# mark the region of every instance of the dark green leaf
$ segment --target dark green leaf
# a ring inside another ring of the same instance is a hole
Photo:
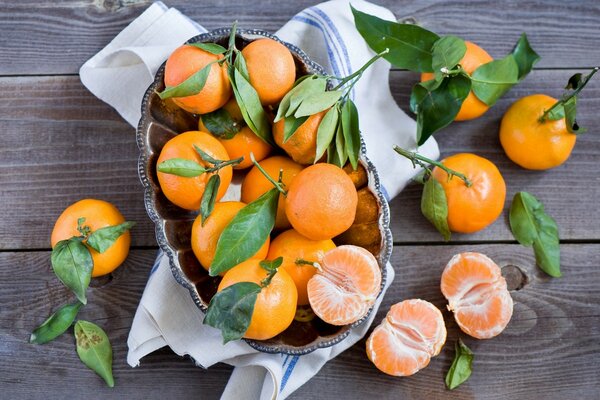
[[[234,340],[241,339],[247,330],[250,324],[257,297],[261,290],[261,286],[252,282],[240,282],[225,288],[213,296],[206,313],[203,323],[221,330],[224,344]]]
[[[446,241],[450,240],[451,234],[448,224],[448,208],[446,195],[442,186],[437,180],[430,176],[429,178],[425,183],[423,189],[421,201],[421,209],[422,213],[427,219],[442,235]]]
[[[189,43],[188,45],[199,48],[203,50],[212,54],[219,55],[224,53],[228,50],[227,49],[215,43]]]
[[[293,116],[303,103],[306,100],[313,95],[318,95],[326,92],[327,79],[321,76],[315,76],[315,78],[307,79],[303,81],[294,88],[289,100],[289,106],[285,113],[285,117]]]
[[[194,144],[193,146],[195,150],[200,156],[202,160],[210,164],[215,165],[222,163],[225,160],[219,160],[214,158],[209,154],[207,153],[198,146]]]
[[[471,82],[469,78],[463,75],[457,75],[445,79],[439,84],[434,80],[419,83],[414,86],[411,95],[410,105],[412,110],[417,114],[417,136],[418,144],[421,145],[435,132],[450,124],[458,113],[463,102],[469,93],[471,86]]]
[[[277,113],[274,122],[278,122],[282,118],[285,116],[290,106],[292,97],[294,97],[297,92],[301,90],[301,84],[307,80],[321,79],[316,75],[305,75],[296,80],[293,87],[283,98],[279,103]],[[292,112],[290,115],[294,114]]]
[[[455,345],[455,357],[447,374],[445,380],[446,385],[450,390],[454,389],[467,380],[470,376],[472,372],[472,364],[474,356],[471,350],[459,339],[458,339]]]
[[[357,109],[353,101],[349,99],[342,105],[341,116],[342,127],[346,151],[351,164],[354,170],[357,168],[361,145],[359,123],[359,117]]]
[[[519,81],[519,68],[512,54],[500,60],[494,60],[478,67],[471,75],[472,86],[472,90],[477,97],[483,102],[489,106],[493,106],[499,98],[503,95]]]
[[[419,72],[432,72],[432,45],[440,38],[436,34],[416,25],[398,23],[389,21],[358,11],[352,7],[356,27],[371,49],[378,53],[388,48],[390,52],[383,57],[396,67]]]
[[[296,118],[313,115],[330,108],[339,100],[343,93],[342,91],[337,90],[333,91],[327,91],[320,93],[315,93],[305,98],[294,114]]]
[[[269,120],[256,91],[238,69],[234,67],[233,76],[229,78],[232,82],[232,88],[237,102],[245,121],[252,131],[260,138],[267,143],[273,144],[271,133],[271,128]],[[238,57],[242,54],[239,52]]]
[[[250,258],[260,249],[267,239],[274,226],[279,196],[279,190],[273,188],[254,201],[250,203],[240,210],[225,228],[218,240],[214,258],[210,267],[209,274],[215,276]]]
[[[441,69],[452,70],[462,59],[466,52],[466,43],[461,39],[454,36],[444,36],[437,40],[432,47],[432,66],[436,80],[442,80],[445,76]]]
[[[317,131],[316,148],[315,163],[321,158],[329,146],[332,142],[338,126],[339,115],[339,111],[337,107],[332,107],[324,116],[320,123]]]
[[[242,123],[233,118],[229,112],[223,108],[222,108],[210,113],[201,115],[200,117],[205,127],[210,133],[219,138],[226,139],[231,139],[242,129]]]
[[[541,57],[534,51],[530,45],[525,33],[522,33],[520,38],[511,52],[518,67],[518,80],[522,80],[532,69],[535,64],[539,61]]]
[[[576,120],[577,112],[577,97],[573,96],[564,102],[563,106],[567,130],[571,133],[577,134],[584,133],[587,129],[579,127]]]
[[[329,146],[327,150],[327,163],[332,164],[339,166],[340,164],[338,153],[336,149],[335,142],[332,142]],[[338,126],[340,125],[339,123]]]
[[[64,305],[53,314],[43,323],[32,332],[29,342],[33,344],[43,344],[53,340],[62,334],[71,326],[83,304],[80,302],[76,302],[76,303]]]
[[[335,147],[337,154],[337,156],[335,164],[342,168],[345,165],[348,158],[344,136],[343,129],[343,124],[339,122],[338,127],[336,134]]]
[[[159,164],[157,168],[158,172],[170,174],[175,175],[182,177],[196,177],[201,175],[207,171],[203,166],[192,160],[180,158],[174,158],[163,161]]]
[[[533,246],[537,265],[550,276],[557,277],[561,277],[560,266],[560,253],[558,227],[554,219],[545,213],[543,204],[532,195],[526,192],[517,192],[514,197],[510,208],[509,219],[512,232],[517,241],[521,244],[528,247]]]
[[[209,217],[213,210],[216,202],[219,188],[220,184],[220,176],[217,174],[213,174],[210,178],[206,185],[204,192],[202,196],[200,207],[201,223],[203,227],[205,222],[208,217]]]
[[[297,118],[293,116],[284,118],[284,128],[283,143],[286,143],[293,135],[297,130],[309,117],[308,116]]]
[[[211,62],[200,70],[192,75],[180,84],[172,87],[168,87],[159,93],[159,97],[164,100],[164,99],[176,97],[184,97],[198,94],[204,87],[212,67],[215,62]]]
[[[104,331],[98,326],[88,321],[78,320],[74,329],[78,356],[85,365],[102,377],[109,387],[114,387],[114,381],[112,373],[112,365],[113,357],[112,348],[108,337]]]
[[[570,89],[575,90],[579,88],[583,81],[583,77],[582,73],[576,73],[570,77],[566,86],[565,85],[565,89]]]
[[[136,223],[127,221],[118,225],[101,228],[91,233],[87,240],[87,244],[99,253],[103,253],[112,246],[115,241],[123,234],[132,228]]]
[[[51,253],[51,263],[55,274],[63,284],[73,291],[79,301],[84,304],[87,304],[86,291],[89,285],[93,268],[93,261],[89,249],[82,243],[81,238],[72,238],[70,239],[61,241],[56,244]]]
[[[283,257],[277,257],[276,259],[272,260],[263,260],[259,262],[259,265],[264,269],[269,272],[271,272],[277,270],[281,265],[283,261]]]

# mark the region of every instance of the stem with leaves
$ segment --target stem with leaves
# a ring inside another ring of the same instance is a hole
[[[250,156],[253,163],[258,169],[265,177],[283,196],[287,196],[287,191],[282,181],[283,175],[283,169],[280,169],[279,174],[277,182],[268,174],[256,160],[252,152],[251,151]]]
[[[336,78],[341,81],[332,90],[336,90],[340,89],[349,82],[352,82],[345,89],[346,92],[342,99],[347,97],[350,92],[355,84],[359,81],[365,71],[376,61],[384,56],[389,53],[389,49],[387,48],[382,51],[373,57],[360,68],[356,71],[350,75],[342,79]]]

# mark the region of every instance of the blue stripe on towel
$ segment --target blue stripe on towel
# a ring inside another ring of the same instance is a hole
[[[299,356],[294,356],[289,363],[287,368],[283,376],[279,392],[281,393],[284,389],[286,385],[288,380],[292,373],[296,364],[299,359]]]
[[[163,249],[159,249],[154,263],[151,269],[150,274],[151,275],[157,270],[160,264],[160,260],[161,261],[164,254],[162,250]]]

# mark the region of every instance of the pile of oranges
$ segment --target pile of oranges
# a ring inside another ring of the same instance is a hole
[[[257,340],[270,339],[287,329],[296,316],[297,310],[310,308],[317,317],[332,325],[348,325],[364,317],[372,306],[381,289],[381,269],[374,255],[379,252],[381,238],[378,226],[379,210],[375,197],[367,187],[367,175],[363,167],[353,170],[349,165],[345,168],[315,160],[317,130],[326,110],[308,117],[288,140],[284,141],[284,120],[273,123],[277,105],[293,87],[297,77],[294,57],[284,45],[272,39],[265,38],[253,41],[241,50],[247,69],[249,80],[272,124],[273,141],[269,142],[258,136],[246,123],[227,76],[227,63],[213,63],[204,86],[197,94],[172,99],[178,106],[191,113],[199,115],[198,130],[180,133],[165,144],[157,160],[157,167],[168,160],[181,159],[192,161],[207,170],[218,165],[207,161],[206,155],[224,164],[212,172],[188,175],[182,169],[178,173],[164,172],[158,167],[157,176],[162,192],[169,201],[186,210],[199,211],[211,177],[218,174],[220,183],[215,195],[214,207],[206,218],[199,215],[193,224],[191,232],[191,247],[201,266],[210,272],[221,236],[239,212],[274,188],[275,181],[280,189],[273,231],[250,258],[222,273],[218,293],[239,282],[251,282],[263,286],[256,298],[251,320],[242,337]],[[221,56],[190,45],[185,45],[173,51],[166,64],[164,81],[167,88],[178,85]],[[225,113],[232,134],[223,135],[211,130],[212,125],[208,113]],[[261,264],[262,260],[282,261],[273,277]],[[232,181],[241,182],[241,192],[233,198],[227,193]],[[373,227],[376,231],[366,237],[362,231]]]

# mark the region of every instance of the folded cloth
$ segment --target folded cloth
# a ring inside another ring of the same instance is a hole
[[[202,324],[203,314],[193,302],[188,292],[175,281],[170,271],[168,258],[159,253],[135,316],[128,340],[128,364],[138,366],[142,357],[167,345],[177,354],[191,356],[198,365],[206,368],[218,362],[236,366],[221,398],[228,399],[251,398],[269,399],[286,397],[316,374],[325,363],[354,344],[364,336],[372,322],[383,296],[380,296],[368,321],[351,331],[350,335],[337,345],[302,356],[293,356],[259,353],[241,340],[223,345],[219,331]],[[206,30],[177,11],[159,2],[154,4],[128,26],[107,46],[83,65],[80,71],[81,81],[92,93],[112,106],[132,125],[136,126],[140,117],[141,100],[157,69],[173,50],[188,39]],[[396,155],[392,148],[393,143],[408,149],[415,149],[415,122],[398,107],[391,94],[388,81],[390,66],[385,60],[379,60],[372,65],[354,87],[351,95],[359,110],[361,131],[366,144],[368,156],[378,169],[384,193],[390,199],[397,195],[416,173],[410,162]],[[355,28],[348,0],[340,0],[323,3],[306,9],[295,16],[276,33],[278,37],[301,48],[332,75],[345,76],[356,70],[374,55]],[[353,0],[352,5],[359,10],[393,21],[395,16],[388,10],[361,0]],[[418,151],[431,158],[437,158],[439,154],[436,142],[431,138]],[[393,268],[387,264],[387,283],[383,294],[394,277]]]

